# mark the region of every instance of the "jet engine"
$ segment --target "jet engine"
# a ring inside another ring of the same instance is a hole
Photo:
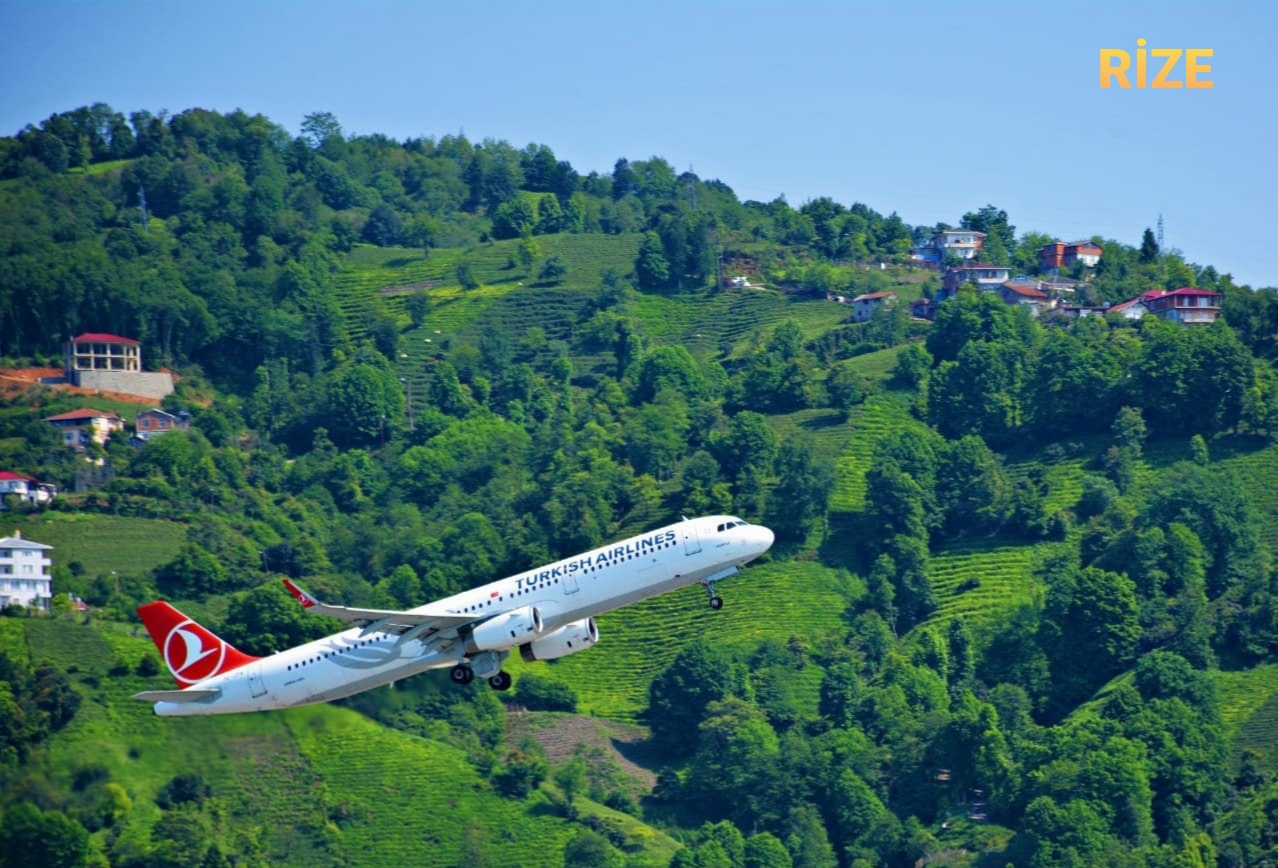
[[[536,606],[527,606],[502,613],[474,626],[465,641],[467,651],[471,653],[482,651],[495,651],[508,649],[525,642],[541,633],[543,623],[540,611]]]
[[[589,618],[572,622],[545,636],[521,646],[520,651],[523,660],[529,662],[536,660],[544,661],[557,659],[591,647],[598,642],[599,634],[595,618]]]

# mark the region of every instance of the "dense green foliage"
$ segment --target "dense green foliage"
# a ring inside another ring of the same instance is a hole
[[[85,598],[102,627],[41,618],[0,620],[0,838],[7,865],[514,864],[777,866],[967,864],[976,850],[986,865],[1252,865],[1273,857],[1276,756],[1230,749],[1260,743],[1273,709],[1218,696],[1217,685],[1278,655],[1278,594],[1270,558],[1278,532],[1274,291],[1252,292],[1169,251],[1110,242],[1085,296],[1114,302],[1150,288],[1198,285],[1223,291],[1226,320],[1202,329],[1110,318],[1036,320],[988,295],[959,292],[928,326],[909,322],[903,303],[855,326],[824,296],[893,289],[904,301],[935,290],[935,280],[906,267],[911,244],[931,232],[860,204],[752,202],[655,157],[584,175],[543,145],[350,136],[330,114],[309,115],[296,139],[262,117],[208,112],[123,117],[102,104],[51,118],[0,143],[0,337],[8,355],[45,362],[79,331],[114,331],[142,339],[147,363],[183,374],[166,407],[191,409],[195,426],[132,449],[114,438],[101,450],[113,477],[90,480],[41,417],[90,402],[38,389],[0,406],[0,443],[9,468],[88,490],[55,504],[81,521],[25,523],[58,536],[57,590]],[[514,703],[551,721],[578,708],[644,720],[657,786],[645,797],[596,754],[549,760],[534,740],[509,738],[497,695],[424,677],[331,708],[184,729],[248,753],[195,760],[125,695],[156,683],[158,668],[145,640],[124,635],[136,604],[160,594],[176,600],[247,652],[269,653],[330,631],[280,589],[283,575],[352,606],[409,607],[685,514],[723,511],[773,526],[779,543],[723,614],[686,615],[698,593],[676,595],[605,618],[601,646],[548,667],[518,665]],[[1017,235],[1005,212],[988,205],[960,218],[987,235],[987,258],[1036,273],[1041,234]],[[404,807],[449,821],[447,833],[391,819]],[[151,771],[127,752],[150,747],[130,727],[167,745]],[[242,792],[261,755],[273,752],[264,794]],[[740,271],[756,285],[724,287]]]

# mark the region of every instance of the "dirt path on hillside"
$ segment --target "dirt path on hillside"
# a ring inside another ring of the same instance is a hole
[[[97,397],[139,405],[159,406],[161,400],[133,394],[82,388],[64,382],[54,383],[42,382],[46,380],[62,379],[64,372],[61,368],[47,367],[26,367],[18,368],[0,369],[0,397],[11,398],[41,388],[63,391],[73,394]]]

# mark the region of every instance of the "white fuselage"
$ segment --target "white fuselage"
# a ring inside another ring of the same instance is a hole
[[[746,524],[726,515],[687,520],[497,581],[421,607],[484,620],[496,614],[529,606],[538,607],[543,623],[541,637],[572,623],[693,584],[724,578],[771,547],[774,535],[765,527]],[[216,697],[202,702],[156,702],[155,713],[162,716],[187,716],[279,709],[338,699],[430,669],[453,667],[469,658],[455,628],[414,637],[357,627],[278,653],[193,685],[194,689],[218,689]]]

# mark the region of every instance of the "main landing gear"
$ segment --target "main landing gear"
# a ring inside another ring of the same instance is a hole
[[[707,590],[709,597],[709,605],[712,610],[720,610],[723,606],[723,599],[716,594],[713,582],[708,581],[703,583]]]
[[[450,670],[450,677],[453,683],[464,686],[472,682],[475,676],[474,670],[470,667],[463,664],[459,664]],[[513,679],[510,674],[500,670],[487,679],[489,684],[492,689],[503,692],[509,690],[513,684]]]

